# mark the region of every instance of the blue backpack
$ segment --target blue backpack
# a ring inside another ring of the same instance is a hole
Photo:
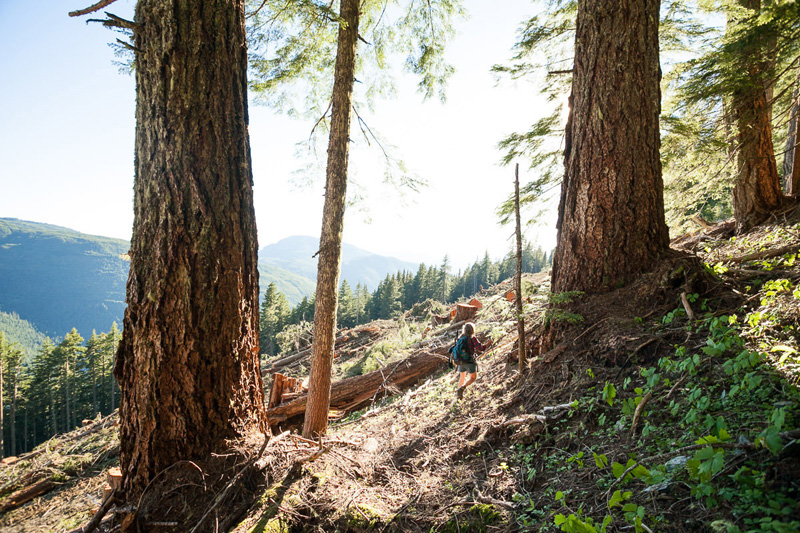
[[[462,334],[456,341],[453,347],[449,349],[450,357],[449,366],[452,367],[453,363],[458,364],[471,361],[471,357],[468,351],[468,338]]]

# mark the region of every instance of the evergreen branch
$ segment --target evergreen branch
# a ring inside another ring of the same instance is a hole
[[[257,15],[266,5],[269,0],[263,0],[259,7],[254,11],[246,15],[246,19]],[[288,5],[288,2],[285,4]]]
[[[68,16],[75,17],[84,15],[98,11],[111,4],[117,0],[101,0],[101,1],[89,7],[79,10],[73,11],[68,13]]]
[[[106,13],[107,19],[87,19],[86,23],[97,22],[108,28],[120,28],[134,31],[138,29],[139,25],[136,23],[117,16],[110,13]]]

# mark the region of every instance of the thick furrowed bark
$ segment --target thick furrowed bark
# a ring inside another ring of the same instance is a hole
[[[553,291],[603,291],[626,284],[650,268],[668,248],[669,238],[664,216],[663,187],[661,175],[659,121],[660,104],[658,38],[659,0],[581,0],[578,7],[573,85],[570,99],[571,109],[566,136],[565,163],[566,169],[558,215],[558,237],[553,266]]]
[[[123,335],[114,372],[121,387],[121,461],[128,497],[137,494],[155,474],[178,460],[203,457],[246,428],[265,427],[263,387],[258,367],[258,297],[257,246],[247,125],[246,54],[243,1],[235,0],[139,0],[136,11],[137,121],[134,203],[135,216]]]

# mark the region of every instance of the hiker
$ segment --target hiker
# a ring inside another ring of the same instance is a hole
[[[468,322],[463,326],[462,335],[456,343],[455,349],[460,352],[460,356],[454,361],[458,364],[459,380],[457,392],[457,399],[460,400],[463,395],[464,389],[475,381],[477,377],[477,371],[476,354],[485,351],[487,347],[491,344],[491,338],[486,345],[481,344],[475,336],[475,331],[474,324]],[[463,349],[457,350],[462,347],[463,345]]]

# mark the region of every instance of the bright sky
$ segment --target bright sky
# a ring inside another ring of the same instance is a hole
[[[498,226],[495,209],[513,190],[513,167],[499,167],[498,141],[511,132],[522,131],[548,110],[531,83],[503,81],[499,85],[489,71],[492,64],[508,61],[519,25],[535,11],[532,3],[525,0],[466,0],[471,18],[461,24],[448,58],[457,70],[449,86],[447,103],[421,100],[414,77],[401,74],[398,98],[380,103],[374,111],[359,110],[372,129],[378,130],[397,150],[412,169],[430,184],[418,194],[402,198],[394,188],[371,186],[382,181],[382,173],[354,153],[351,165],[356,180],[371,190],[363,209],[350,209],[345,222],[344,241],[373,252],[415,262],[438,264],[447,253],[456,271],[488,252],[496,260],[509,250],[513,228]],[[64,226],[86,233],[129,239],[133,220],[132,206],[135,90],[133,77],[119,73],[109,44],[119,35],[95,24],[68,17],[66,12],[91,5],[94,1],[0,0],[0,96],[0,215]],[[323,181],[299,189],[291,174],[305,164],[294,157],[296,143],[307,138],[313,123],[294,120],[250,103],[250,126],[259,240],[261,247],[292,235],[320,235]],[[549,249],[555,245],[552,225],[525,229],[527,238]],[[119,0],[106,10],[126,18],[133,18],[134,0]],[[524,161],[520,179],[528,181]]]

